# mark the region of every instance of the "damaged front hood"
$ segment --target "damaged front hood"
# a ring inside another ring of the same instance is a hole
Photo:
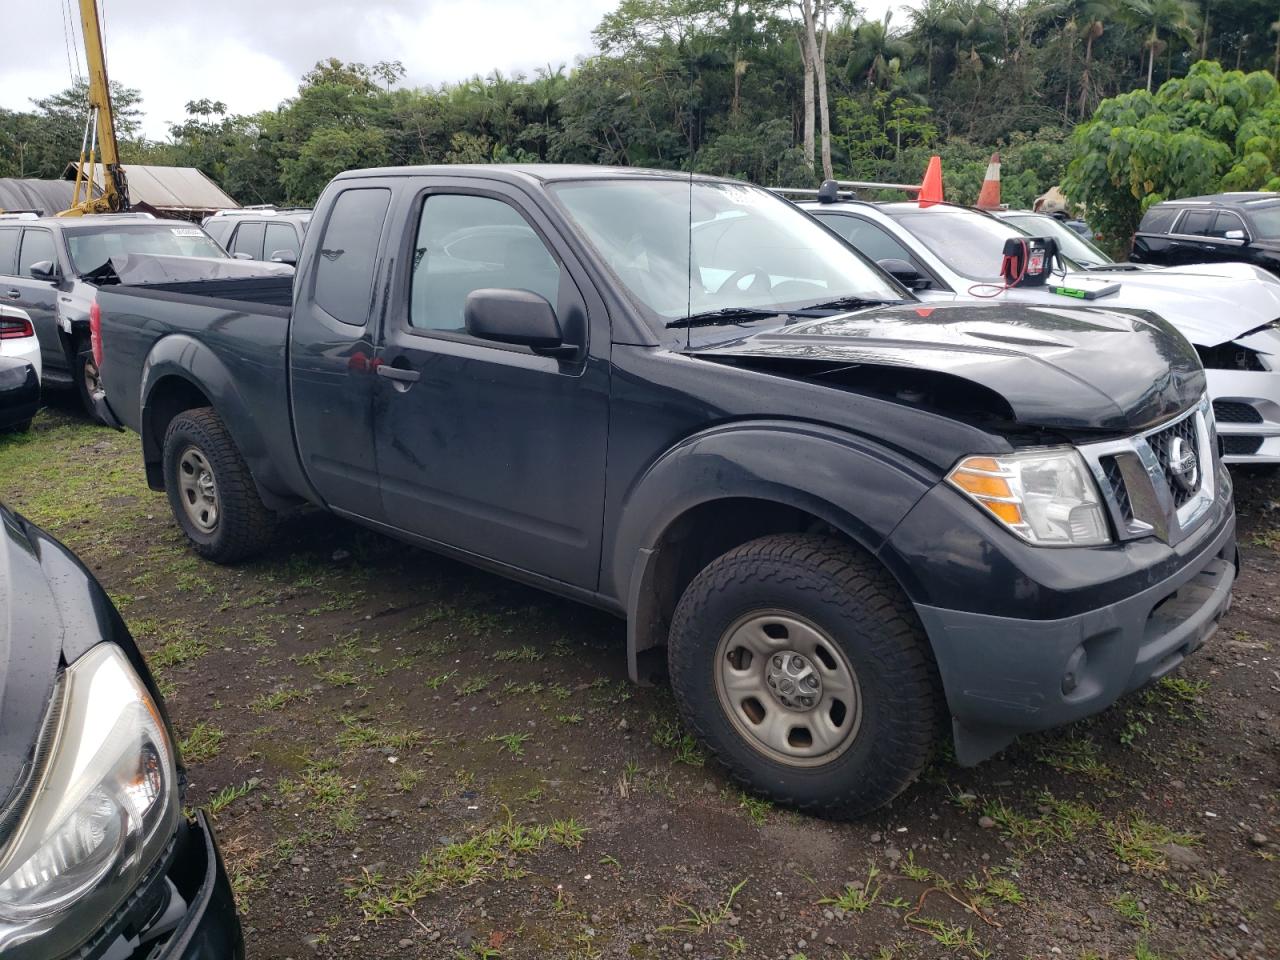
[[[958,303],[926,306],[909,304],[874,308],[775,329],[690,351],[694,357],[748,364],[752,357],[770,361],[813,361],[816,368],[829,369],[833,364],[900,368],[949,375],[993,391],[1005,400],[1017,422],[1029,426],[1078,430],[1134,431],[1152,425],[1190,408],[1205,393],[1205,378],[1196,354],[1187,342],[1158,317],[1123,311],[1007,303],[984,304]],[[857,384],[856,372],[843,381]]]
[[[1216,263],[1143,270],[1091,270],[1086,273],[1069,273],[1063,282],[1065,286],[1096,286],[1104,281],[1120,283],[1119,292],[1092,302],[1095,307],[1150,310],[1169,321],[1195,345],[1211,347],[1234,340],[1280,318],[1280,278],[1252,264],[1238,263]]]

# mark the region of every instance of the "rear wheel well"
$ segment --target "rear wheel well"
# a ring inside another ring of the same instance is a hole
[[[863,549],[854,540],[822,518],[794,506],[757,498],[729,498],[703,503],[688,510],[673,521],[654,545],[641,583],[632,587],[636,601],[632,610],[633,675],[636,680],[648,680],[660,675],[665,666],[664,650],[676,606],[689,584],[709,563],[728,552],[760,537],[783,533],[827,534],[846,542],[853,549]]]
[[[142,436],[147,479],[150,487],[156,490],[163,490],[162,455],[164,439],[171,421],[183,411],[203,407],[211,407],[212,403],[203,392],[189,381],[179,376],[166,376],[153,386],[144,408]]]

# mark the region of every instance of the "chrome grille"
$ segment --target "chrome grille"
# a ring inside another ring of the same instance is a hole
[[[1199,468],[1196,486],[1187,489],[1177,481],[1174,470],[1171,465],[1171,455],[1175,440],[1180,439],[1199,457],[1199,446],[1195,417],[1186,417],[1169,427],[1147,437],[1148,442],[1163,472],[1165,481],[1173,497],[1175,508],[1181,508],[1194,496],[1203,480],[1204,470]]]
[[[1129,540],[1153,535],[1175,544],[1193,531],[1205,517],[1217,496],[1219,462],[1212,407],[1206,395],[1194,409],[1154,429],[1135,436],[1077,447],[1093,473],[1119,539]],[[1175,447],[1182,447],[1184,454],[1194,453],[1199,468],[1193,480],[1185,471],[1180,478],[1174,468]]]

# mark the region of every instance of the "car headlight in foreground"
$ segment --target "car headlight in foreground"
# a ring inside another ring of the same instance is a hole
[[[1029,543],[1045,546],[1095,546],[1109,543],[1111,538],[1096,485],[1081,455],[1073,447],[1053,447],[996,456],[970,456],[960,461],[947,477],[947,481],[984,509],[1009,530]]]
[[[99,927],[137,886],[173,836],[179,812],[175,758],[165,725],[148,691],[119,646],[103,642],[72,664],[61,678],[38,750],[36,779],[0,857],[0,954],[25,956],[20,945],[39,937],[31,946],[45,956],[70,950]]]

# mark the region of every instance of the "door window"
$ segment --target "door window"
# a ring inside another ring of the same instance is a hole
[[[1215,211],[1209,210],[1188,210],[1184,214],[1177,227],[1176,232],[1183,235],[1196,236],[1208,236],[1215,216]]]
[[[27,229],[23,233],[18,274],[25,277],[29,276],[32,265],[41,261],[47,261],[56,263],[52,234],[46,230]]]
[[[1227,211],[1219,211],[1210,235],[1217,238],[1226,238],[1229,231],[1237,233],[1232,239],[1244,239],[1247,235],[1246,229],[1242,219],[1237,214]]]
[[[240,223],[233,240],[231,250],[233,254],[241,253],[246,254],[251,258],[257,260],[263,259],[263,248],[264,224],[259,222]]]
[[[527,290],[545,297],[553,306],[557,304],[562,269],[540,237],[514,208],[502,201],[480,195],[430,195],[423,205],[414,252],[409,322],[414,329],[465,332],[464,303],[473,290],[490,288]]]
[[[0,274],[15,275],[15,265],[17,258],[17,251],[20,229],[16,228],[0,228]]]
[[[910,252],[897,240],[880,227],[860,217],[845,215],[830,215],[817,217],[825,224],[833,229],[864,255],[877,262],[886,259],[899,259],[911,264],[919,271],[923,272]]]
[[[264,250],[266,257],[270,257],[279,251],[286,251],[290,253],[296,258],[299,251],[297,236],[292,225],[285,223],[267,223],[266,228]]]
[[[319,245],[313,297],[316,304],[329,315],[340,322],[358,326],[366,323],[370,310],[374,268],[381,234],[390,199],[390,191],[383,188],[352,188],[342,192],[334,202]]]

